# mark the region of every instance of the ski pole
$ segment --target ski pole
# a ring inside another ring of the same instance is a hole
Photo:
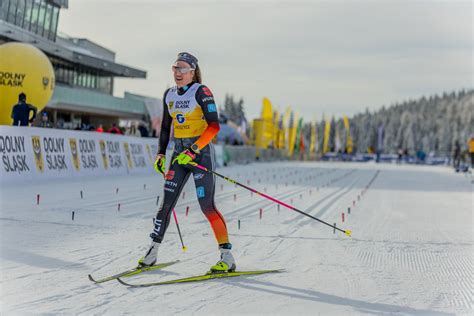
[[[174,207],[172,210],[175,222],[177,226],[177,228],[179,235],[182,246],[183,253],[184,252],[188,249],[187,248],[184,244],[182,236],[180,230],[178,221],[176,213]]]
[[[351,237],[352,230],[343,230],[332,225],[307,213],[300,210],[290,205],[276,199],[266,194],[260,192],[252,188],[247,186],[227,177],[216,172],[208,169],[194,162],[190,162],[190,164],[195,167],[220,177],[236,185],[238,185],[250,191],[260,195],[272,201],[282,205],[290,209],[308,217],[312,219],[322,223],[332,228],[342,232]]]

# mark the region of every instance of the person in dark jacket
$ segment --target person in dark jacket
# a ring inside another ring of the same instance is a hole
[[[50,121],[49,120],[48,114],[47,112],[43,112],[41,117],[41,121],[38,126],[38,127],[47,128],[51,128],[53,127]]]
[[[455,142],[453,154],[453,165],[455,170],[458,170],[460,166],[461,158],[461,148],[460,144],[458,140],[455,141]]]
[[[35,120],[37,112],[37,108],[32,105],[26,103],[26,95],[23,93],[19,93],[19,103],[14,106],[12,110],[11,117],[13,120],[13,126],[27,126]],[[30,118],[30,111],[34,112],[32,118]]]

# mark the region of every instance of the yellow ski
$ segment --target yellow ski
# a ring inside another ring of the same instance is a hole
[[[127,270],[117,274],[97,280],[93,278],[91,274],[88,275],[90,281],[91,281],[97,284],[106,282],[117,279],[118,278],[123,278],[128,277],[139,274],[143,272],[151,271],[161,269],[169,266],[179,262],[179,260],[170,262],[163,263],[159,263],[149,267],[138,267],[133,269]]]
[[[178,279],[166,281],[147,283],[135,284],[131,284],[124,281],[119,277],[117,281],[124,285],[131,287],[146,287],[164,285],[183,283],[196,282],[210,280],[215,279],[244,276],[265,274],[268,273],[276,273],[283,272],[283,269],[279,269],[275,270],[268,270],[246,271],[225,272],[221,273],[213,273],[202,275],[189,277]]]

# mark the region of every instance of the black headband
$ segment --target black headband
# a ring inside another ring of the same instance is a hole
[[[196,69],[198,65],[198,59],[192,55],[186,52],[183,52],[178,54],[177,61],[182,61],[188,63],[192,68]]]

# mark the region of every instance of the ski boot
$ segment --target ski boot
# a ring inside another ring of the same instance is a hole
[[[225,243],[227,244],[223,244],[219,245],[219,249],[221,254],[221,260],[219,260],[216,264],[211,267],[209,272],[207,273],[209,274],[216,273],[220,273],[233,272],[236,270],[236,266],[234,258],[230,251],[232,247],[233,246],[229,243]]]
[[[152,242],[144,257],[140,258],[138,262],[138,268],[148,267],[152,266],[156,263],[158,250],[160,243],[154,242],[156,241],[152,241]]]

